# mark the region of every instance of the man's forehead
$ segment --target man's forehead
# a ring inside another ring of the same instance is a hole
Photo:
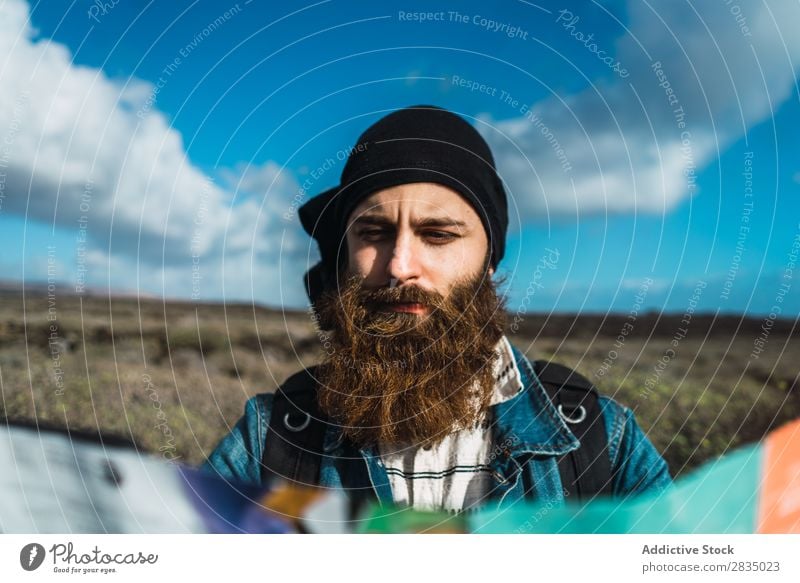
[[[396,186],[373,193],[360,202],[351,215],[351,221],[359,220],[370,217],[392,219],[399,218],[398,213],[407,214],[413,220],[436,219],[466,223],[480,222],[479,217],[470,204],[457,192],[447,187],[432,183],[416,183]]]

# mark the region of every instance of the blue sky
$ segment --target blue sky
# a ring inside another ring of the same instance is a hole
[[[379,3],[330,1],[303,5],[258,2],[106,2],[0,2],[0,79],[5,89],[0,100],[0,231],[2,279],[42,282],[50,276],[73,287],[84,279],[88,287],[209,301],[247,301],[298,308],[307,305],[300,277],[318,254],[295,220],[296,204],[337,183],[344,152],[370,123],[394,108],[425,102],[447,107],[475,123],[492,147],[512,202],[508,249],[500,271],[506,276],[509,310],[629,312],[645,284],[644,309],[684,312],[695,294],[699,310],[764,315],[778,305],[784,317],[800,314],[800,267],[794,267],[800,233],[800,150],[796,136],[800,115],[797,75],[800,45],[789,25],[800,17],[790,3],[667,3],[653,8],[638,2],[536,4],[527,2]],[[559,260],[542,269],[542,259],[555,249]]]

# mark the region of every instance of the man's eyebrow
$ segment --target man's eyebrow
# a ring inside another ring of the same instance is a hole
[[[414,221],[414,226],[419,227],[456,227],[464,230],[467,226],[465,222],[447,217],[442,218],[430,217]]]
[[[463,221],[447,217],[428,217],[413,221],[413,226],[418,228],[441,227],[454,227],[462,229],[467,228],[467,224]],[[387,217],[375,214],[365,214],[360,216],[353,221],[353,224],[361,224],[383,226],[394,226],[394,221]]]
[[[359,225],[363,224],[367,225],[388,226],[392,226],[393,222],[387,217],[380,215],[375,215],[365,214],[358,217],[353,221],[353,225]]]

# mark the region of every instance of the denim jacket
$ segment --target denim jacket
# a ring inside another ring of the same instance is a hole
[[[495,485],[486,502],[499,505],[512,504],[524,498],[524,483],[533,484],[534,498],[544,503],[559,505],[565,500],[556,459],[581,445],[548,397],[526,356],[513,347],[514,354],[525,389],[513,398],[490,407],[490,425],[493,429],[493,446],[490,464]],[[615,496],[660,491],[672,482],[666,463],[639,427],[631,410],[602,395],[599,400],[608,437],[609,453],[614,480],[612,492]],[[271,412],[273,394],[258,394],[247,401],[244,414],[229,434],[223,438],[203,467],[226,479],[261,485],[261,460]],[[320,469],[320,484],[325,487],[343,488],[351,497],[376,498],[382,504],[392,504],[392,493],[387,474],[375,447],[349,449],[335,425],[329,425],[324,438],[322,463]]]

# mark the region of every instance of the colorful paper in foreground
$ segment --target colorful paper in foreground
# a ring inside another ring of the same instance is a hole
[[[362,513],[355,513],[344,490],[300,487],[280,484],[266,490],[224,481],[217,476],[143,454],[132,448],[81,438],[58,431],[9,425],[0,434],[0,466],[8,470],[0,475],[0,522],[7,533],[98,533],[290,533],[295,532],[340,533],[350,532],[395,533],[800,533],[800,419],[770,434],[763,442],[742,448],[708,463],[658,495],[632,497],[624,500],[596,499],[585,505],[569,504],[560,506],[522,503],[455,514],[416,511],[399,507],[375,506]]]

